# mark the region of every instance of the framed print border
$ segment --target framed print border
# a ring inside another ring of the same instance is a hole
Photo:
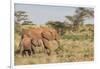
[[[11,41],[10,45],[11,43],[10,48],[11,51],[9,52],[11,53],[10,58],[10,67],[11,69],[15,69],[20,68],[18,69],[23,68],[21,69],[30,68],[36,68],[40,66],[41,65],[43,67],[53,66],[57,64],[59,65],[63,64],[66,65],[66,63],[60,63],[50,64],[44,64],[40,65],[42,64],[34,65],[24,65],[26,66],[20,65],[22,66],[18,65],[20,66],[15,66],[14,63],[14,59],[15,61],[14,56],[14,5],[15,3],[26,4],[34,4],[35,6],[35,3],[31,2],[33,3],[29,2],[30,3],[22,2],[18,2],[11,0],[11,6],[10,4],[11,8],[11,12],[10,10],[11,14],[10,17],[11,15],[11,21],[10,19],[11,23],[11,28],[10,26],[11,35],[10,36],[11,40],[10,43]],[[68,5],[66,4],[67,5],[59,4],[61,5],[55,4],[43,4],[39,3],[41,4],[37,3],[36,5],[41,5],[54,6],[66,6],[73,7],[71,6],[80,7],[87,7],[94,8],[95,10],[95,6],[82,5],[78,5],[74,4],[76,5],[72,4],[73,5],[69,4]],[[73,64],[74,63],[75,64],[86,64],[84,63],[89,64],[92,62],[73,62],[73,63],[67,63],[68,64]],[[91,61],[93,62],[95,61]],[[95,56],[94,57],[95,59]]]

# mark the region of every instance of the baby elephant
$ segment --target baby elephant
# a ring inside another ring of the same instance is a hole
[[[35,51],[32,49],[32,47],[31,38],[27,36],[24,35],[24,36],[21,41],[20,50],[20,52],[22,55],[23,56],[29,55],[30,56],[33,54],[31,53]]]

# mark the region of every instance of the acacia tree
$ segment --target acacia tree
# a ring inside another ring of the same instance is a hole
[[[73,31],[76,31],[81,23],[82,25],[85,19],[90,17],[94,17],[94,13],[93,9],[83,8],[77,8],[75,12],[75,15],[71,16],[64,16],[69,20],[69,22],[70,20],[73,25]]]
[[[22,23],[20,22],[28,19],[27,17],[29,16],[25,14],[27,13],[23,11],[22,11],[15,11],[15,20],[16,18],[15,23]]]
[[[28,16],[30,16],[24,11],[15,11],[15,15],[14,13],[15,17],[15,32],[19,33],[20,34],[21,34],[21,30],[22,28],[21,23],[23,25],[32,24],[32,21],[30,21]]]
[[[28,24],[33,22],[31,21],[30,21],[28,16],[30,16],[24,11],[15,11],[15,23],[24,24]]]

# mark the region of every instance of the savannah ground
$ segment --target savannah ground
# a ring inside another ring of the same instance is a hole
[[[84,25],[80,26],[78,30],[75,32],[70,31],[66,31],[66,33],[62,36],[60,36],[60,47],[55,51],[59,54],[55,55],[48,56],[48,55],[41,52],[42,53],[38,53],[34,55],[30,56],[23,57],[19,54],[16,54],[15,52],[14,61],[15,65],[25,65],[40,64],[55,63],[71,62],[89,61],[93,61],[94,59],[94,30],[93,25]],[[19,42],[20,42],[21,30],[23,28],[32,28],[37,26],[34,25],[15,25],[15,34],[14,39],[15,37],[15,42],[14,51],[17,51],[18,50]],[[46,27],[45,25],[44,27]]]

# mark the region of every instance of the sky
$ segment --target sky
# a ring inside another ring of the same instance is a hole
[[[23,11],[27,12],[27,13],[29,16],[29,18],[33,23],[38,24],[43,24],[49,21],[61,21],[62,22],[66,20],[65,16],[70,16],[76,13],[75,12],[75,11],[77,7],[62,6],[55,6],[43,5],[29,4],[23,4],[15,3],[15,11]],[[93,19],[89,19],[84,22],[88,23],[93,23]]]

